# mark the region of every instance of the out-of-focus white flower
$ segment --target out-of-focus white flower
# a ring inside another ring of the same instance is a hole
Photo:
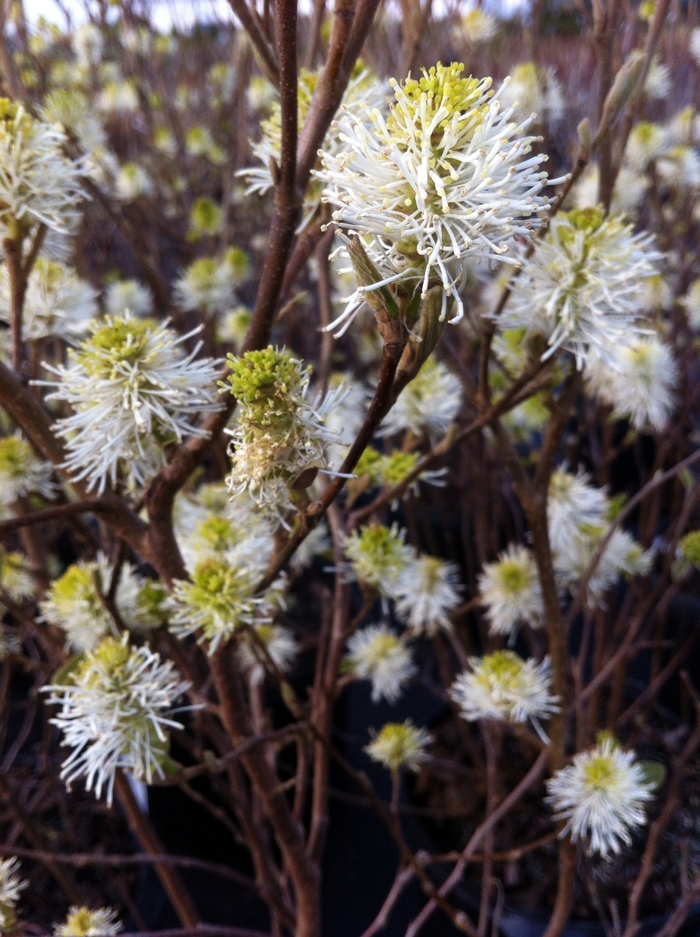
[[[61,264],[40,257],[32,268],[25,296],[23,319],[23,339],[30,341],[37,341],[50,337],[58,337],[72,343],[89,328],[90,322],[97,313],[97,293],[91,285],[78,277],[74,272]],[[6,266],[0,266],[0,320],[11,322],[11,291]]]
[[[170,129],[166,127],[160,127],[155,130],[153,138],[153,144],[156,150],[172,160],[177,154],[177,141],[174,135]]]
[[[561,120],[564,110],[564,104],[562,88],[553,68],[540,68],[533,62],[519,64],[513,71],[511,79],[500,97],[503,107],[516,107],[519,113],[528,116],[535,113],[539,121],[552,125]]]
[[[402,768],[417,771],[426,756],[425,749],[432,740],[431,736],[426,730],[414,726],[409,719],[403,723],[386,723],[365,750],[372,759],[393,772],[397,771]]]
[[[117,912],[109,907],[100,908],[96,910],[91,910],[86,907],[72,906],[65,923],[54,927],[54,937],[115,937],[122,931],[123,926],[117,918]]]
[[[20,865],[19,861],[15,856],[0,860],[0,930],[4,934],[10,934],[16,924],[16,905],[20,898],[20,893],[28,884],[27,880],[22,880],[19,873]]]
[[[0,588],[14,603],[20,603],[27,599],[34,598],[36,594],[36,583],[27,564],[27,558],[20,552],[7,552],[0,547]],[[4,610],[1,597],[0,598],[0,609]]]
[[[692,147],[697,146],[700,141],[700,115],[694,107],[690,106],[678,112],[666,126],[666,131],[673,144]]]
[[[151,783],[154,776],[163,777],[162,764],[168,753],[170,728],[181,728],[181,724],[172,718],[176,701],[190,686],[180,678],[171,661],[165,661],[146,647],[131,648],[126,633],[120,641],[110,637],[104,639],[95,650],[86,652],[85,657],[70,674],[65,684],[55,684],[42,688],[50,694],[48,704],[62,706],[59,715],[51,720],[63,733],[62,745],[73,749],[62,765],[61,776],[69,787],[76,778],[84,776],[88,792],[94,788],[96,797],[100,798],[105,788],[107,803],[111,805],[115,772],[119,768],[128,771],[136,779]]]
[[[106,152],[108,144],[104,129],[88,97],[84,92],[73,89],[56,89],[48,94],[44,101],[41,111],[41,119],[49,124],[60,124],[68,136],[74,138],[86,156],[88,165],[99,161],[102,154]]]
[[[105,295],[105,306],[108,314],[115,317],[120,317],[129,311],[139,318],[149,317],[153,310],[153,300],[150,290],[138,281],[133,279],[115,281],[108,286]]]
[[[591,361],[586,369],[587,384],[599,399],[612,406],[616,415],[629,418],[634,427],[641,430],[650,427],[658,433],[666,426],[675,406],[675,392],[678,376],[678,370],[671,351],[657,336],[639,338],[628,345],[617,349],[610,364],[600,361]]]
[[[149,197],[153,192],[153,184],[147,172],[138,163],[130,162],[122,165],[119,171],[115,184],[116,194],[118,198],[124,201],[131,201],[143,197]]]
[[[79,561],[68,568],[64,574],[52,582],[40,607],[44,619],[58,625],[66,634],[68,644],[77,652],[93,650],[105,636],[115,632],[114,622],[106,607],[104,600],[109,591],[114,569],[104,554],[100,553],[94,561]],[[152,613],[141,595],[142,590],[148,581],[142,580],[129,563],[123,563],[114,599],[116,609],[123,623],[130,628],[151,627],[161,622],[152,620]]]
[[[691,31],[689,41],[689,51],[699,65],[700,63],[700,28],[695,28]]]
[[[511,544],[498,558],[496,562],[486,564],[479,578],[479,591],[482,604],[487,608],[486,614],[491,634],[512,635],[520,622],[526,622],[535,627],[541,626],[544,612],[541,590],[535,561],[531,552],[523,545]]]
[[[656,311],[666,310],[667,311],[671,309],[674,300],[673,293],[667,280],[661,275],[649,277],[645,280],[644,297],[643,302],[646,308]]]
[[[383,596],[397,598],[400,594],[400,583],[405,572],[414,559],[413,549],[404,543],[405,531],[399,531],[397,524],[390,528],[377,524],[371,524],[358,531],[353,531],[347,539],[345,551],[353,572],[359,581],[374,588]]]
[[[558,771],[547,781],[548,799],[558,819],[568,820],[564,832],[570,832],[573,841],[585,840],[591,853],[598,853],[604,858],[620,852],[622,845],[631,845],[630,829],[646,824],[645,802],[652,800],[652,786],[646,782],[643,767],[637,762],[633,751],[624,752],[611,738],[606,738],[594,748],[576,755],[572,764]]]
[[[67,233],[73,226],[77,216],[76,207],[84,197],[80,181],[84,167],[64,155],[63,150],[66,138],[62,128],[32,118],[21,106],[0,98],[0,224],[13,237],[26,233],[39,223],[61,233]]]
[[[616,180],[611,206],[611,213],[615,215],[625,215],[634,218],[649,187],[649,180],[645,175],[623,164]],[[572,194],[572,201],[577,209],[595,208],[598,204],[599,170],[597,164],[588,167],[575,187]]]
[[[245,305],[240,305],[233,308],[229,309],[217,318],[216,325],[216,332],[217,340],[222,343],[228,342],[239,348],[242,344],[248,329],[251,319],[251,312]]]
[[[647,575],[651,566],[653,555],[651,551],[645,552],[627,531],[618,528],[613,533],[587,585],[585,600],[590,607],[602,606],[605,593],[615,584],[620,576]],[[561,582],[569,586],[572,592],[576,593],[579,581],[585,573],[607,530],[607,524],[592,525],[580,524],[566,548],[555,553],[554,560],[555,570]]]
[[[658,160],[657,169],[660,180],[669,187],[693,189],[700,186],[700,158],[693,148],[686,145],[680,145],[674,147]]]
[[[232,473],[226,481],[233,494],[240,494],[247,491],[261,507],[271,511],[284,523],[284,512],[291,509],[290,491],[309,488],[317,472],[329,469],[324,448],[330,442],[337,442],[339,438],[325,427],[325,418],[344,396],[344,388],[339,387],[310,404],[306,399],[311,373],[287,352],[268,347],[264,350],[249,352],[237,359],[229,354],[229,362],[232,372],[228,377],[231,392],[239,402],[238,425],[228,433],[233,437],[229,452],[232,459]]]
[[[545,738],[540,722],[559,710],[559,699],[551,694],[550,663],[547,657],[537,666],[533,660],[524,660],[510,650],[500,650],[481,658],[470,658],[470,669],[457,677],[450,691],[452,697],[460,708],[462,717],[469,721],[488,719],[518,723],[531,722],[540,736]]]
[[[250,108],[255,111],[264,111],[271,107],[277,98],[277,92],[273,85],[265,78],[261,76],[253,76],[250,81],[246,93],[246,98]]]
[[[407,682],[412,678],[416,670],[410,651],[405,642],[385,624],[369,626],[357,632],[349,639],[347,661],[350,668],[359,679],[369,679],[372,683],[371,699],[374,703],[384,698],[391,703],[396,702],[401,695]]]
[[[78,63],[83,66],[95,66],[100,64],[103,47],[103,38],[101,30],[95,23],[85,23],[74,30],[71,41],[74,54]]]
[[[29,443],[19,433],[0,439],[0,505],[7,506],[21,498],[33,493],[39,494],[48,500],[52,500],[57,488],[51,480],[53,466],[49,462],[38,459]]]
[[[605,491],[589,484],[589,476],[580,468],[576,475],[559,468],[552,475],[549,484],[547,510],[550,544],[555,553],[564,554],[573,549],[581,525],[592,527],[601,525],[604,521],[607,504]]]
[[[100,94],[97,103],[98,110],[108,115],[126,115],[138,109],[139,105],[138,93],[132,82],[122,80],[107,83]]]
[[[657,100],[661,100],[668,97],[673,87],[670,72],[668,66],[660,62],[655,55],[650,65],[644,87],[644,91],[647,97]]]
[[[498,20],[493,16],[476,7],[464,15],[460,21],[461,31],[468,44],[475,46],[481,46],[491,41],[496,36],[499,26]]]
[[[325,425],[328,431],[336,434],[338,440],[326,448],[329,463],[333,468],[338,469],[344,459],[348,446],[356,437],[363,424],[367,411],[368,392],[364,384],[350,372],[332,373],[329,384],[331,388],[343,386],[346,392],[343,398],[333,410],[326,417]]]
[[[45,366],[60,379],[45,384],[56,389],[47,398],[70,403],[75,413],[55,423],[57,433],[65,439],[69,457],[64,465],[76,480],[88,479],[88,490],[103,492],[108,482],[115,486],[122,470],[130,487],[142,486],[165,462],[164,444],[182,441],[183,437],[207,435],[194,422],[196,415],[220,409],[216,386],[218,363],[209,359],[195,360],[200,344],[186,355],[179,346],[194,333],[179,338],[167,325],[148,320],[136,320],[128,313],[121,317],[109,317],[94,324],[91,337],[69,352],[69,366]]]
[[[636,123],[630,134],[625,152],[625,160],[632,169],[641,172],[647,169],[650,163],[658,158],[666,151],[668,144],[668,138],[662,126],[646,121]]]
[[[323,523],[314,528],[297,549],[290,562],[291,568],[296,571],[300,571],[310,565],[314,558],[331,550],[332,546],[331,540],[326,526]]]
[[[228,310],[236,301],[234,275],[231,267],[212,258],[199,258],[192,263],[175,283],[174,289],[176,300],[183,310],[201,311],[210,316]]]
[[[407,624],[409,631],[416,635],[425,634],[431,637],[441,629],[448,630],[453,629],[449,614],[459,604],[461,586],[456,565],[428,555],[424,555],[410,562],[402,574],[398,588],[399,596],[396,607],[397,615]]]
[[[408,430],[418,437],[425,429],[430,434],[443,435],[456,417],[461,405],[462,390],[460,381],[446,366],[432,355],[425,362],[416,376],[403,390],[395,403],[382,422],[377,435],[392,435]]]
[[[219,510],[214,507],[214,513],[206,512],[202,519],[193,519],[192,528],[185,536],[182,546],[183,557],[190,570],[206,560],[221,560],[235,567],[245,566],[249,571],[251,576],[262,575],[274,550],[274,526],[267,517],[257,510],[254,502],[246,497],[247,505],[245,510],[235,503],[243,499],[236,499],[231,503],[227,503]],[[230,501],[224,488],[225,503]]]
[[[269,669],[269,664],[259,645],[263,645],[269,658],[280,673],[284,673],[289,670],[299,650],[296,640],[290,630],[279,625],[259,624],[247,630],[243,634],[237,650],[238,661],[242,669],[247,672],[252,683],[257,684],[262,683]]]
[[[685,296],[682,300],[691,327],[696,330],[700,330],[700,277],[691,283]]]
[[[550,346],[544,357],[550,357],[559,349],[572,352],[580,369],[591,352],[606,360],[610,359],[616,345],[629,339],[631,332],[640,331],[637,325],[646,278],[657,273],[654,264],[661,256],[651,250],[651,236],[632,233],[632,229],[618,218],[606,217],[600,209],[584,209],[559,214],[553,218],[548,232],[513,284],[511,298],[499,320],[499,327],[504,330],[522,328],[546,337]]]
[[[514,237],[528,238],[539,225],[549,200],[539,194],[547,184],[547,175],[537,169],[547,157],[530,155],[533,138],[525,135],[530,119],[519,125],[511,120],[512,109],[502,108],[498,99],[504,87],[493,95],[490,79],[461,79],[462,65],[432,67],[420,80],[408,79],[401,85],[393,81],[396,99],[386,120],[378,110],[344,111],[338,122],[338,133],[345,147],[338,153],[322,152],[323,169],[317,174],[327,185],[324,198],[335,207],[333,218],[342,229],[367,237],[366,251],[383,278],[376,284],[359,288],[333,326],[349,321],[364,302],[364,292],[400,280],[417,288],[424,295],[432,284],[444,285],[443,319],[452,296],[457,304],[456,322],[464,314],[460,293],[469,272],[464,259],[482,257],[516,263],[505,256]]]

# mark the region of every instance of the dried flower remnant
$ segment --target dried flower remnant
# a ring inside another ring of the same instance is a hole
[[[98,799],[105,791],[107,803],[111,805],[115,773],[120,768],[132,774],[135,779],[151,783],[154,776],[164,777],[163,765],[169,750],[169,729],[183,727],[174,717],[176,702],[190,686],[181,680],[173,665],[145,647],[131,648],[126,633],[119,642],[108,636],[92,651],[88,651],[66,678],[66,683],[50,685],[42,689],[49,694],[48,704],[61,707],[60,714],[51,720],[63,733],[62,745],[73,750],[62,766],[61,776],[69,787],[78,777],[85,777],[87,791],[94,790]]]
[[[73,407],[74,415],[57,420],[56,432],[64,438],[69,455],[64,466],[77,481],[88,479],[88,489],[103,493],[108,483],[115,487],[122,472],[130,489],[141,487],[166,461],[164,446],[187,438],[206,436],[206,432],[194,423],[196,415],[220,409],[216,386],[218,371],[217,362],[207,359],[195,360],[200,344],[186,355],[179,346],[194,333],[181,337],[168,327],[149,319],[137,320],[127,312],[124,316],[95,321],[91,336],[69,352],[69,366],[45,365],[59,380],[52,382],[41,382],[54,389],[47,399],[65,401]]]
[[[463,65],[434,66],[419,79],[408,78],[402,85],[394,81],[395,100],[386,119],[377,109],[347,109],[339,118],[337,131],[345,147],[339,152],[322,152],[323,169],[317,174],[326,183],[325,198],[335,209],[333,218],[343,230],[364,236],[367,253],[383,277],[372,289],[397,281],[415,286],[423,296],[433,283],[444,287],[443,320],[447,312],[448,297],[455,297],[458,320],[464,312],[459,294],[470,274],[466,260],[477,257],[518,262],[507,257],[510,242],[517,237],[529,239],[549,201],[539,194],[547,184],[547,175],[538,169],[547,157],[530,153],[535,138],[525,134],[531,118],[519,124],[511,120],[513,109],[501,108],[499,93],[491,92],[491,79],[462,78]],[[332,327],[339,326],[353,316],[364,300],[361,288]]]
[[[559,710],[559,699],[551,694],[550,663],[547,657],[538,665],[532,660],[523,660],[510,650],[500,650],[481,658],[473,658],[469,660],[470,670],[457,677],[450,692],[453,698],[460,708],[463,718],[470,721],[490,719],[518,724],[530,721],[540,737],[546,740],[540,720],[545,719]]]
[[[513,635],[519,623],[526,622],[536,628],[542,624],[544,612],[541,590],[534,556],[524,545],[511,544],[494,563],[486,564],[479,578],[479,592],[482,603],[485,607],[491,634]]]
[[[384,699],[393,704],[400,698],[405,686],[417,671],[410,652],[405,642],[385,624],[369,626],[355,633],[348,641],[348,654],[346,660],[348,666],[358,679],[370,679],[372,684],[371,698],[374,703]]]
[[[635,752],[624,752],[614,740],[605,737],[595,748],[576,754],[572,764],[560,770],[547,782],[548,800],[558,819],[567,821],[563,833],[570,832],[573,841],[585,840],[590,852],[599,854],[604,858],[620,852],[622,846],[631,844],[630,829],[646,824],[644,803],[652,799],[652,787],[645,779],[643,768],[635,759]]]
[[[426,757],[425,749],[431,741],[431,736],[426,730],[414,726],[408,719],[405,723],[386,723],[365,750],[373,760],[381,764],[392,772],[396,772],[403,768],[415,771],[419,769],[421,763]]]
[[[661,256],[653,251],[650,235],[632,233],[631,227],[615,217],[605,217],[601,209],[581,209],[557,214],[552,220],[547,234],[514,282],[510,300],[498,322],[500,330],[525,329],[528,334],[538,334],[546,337],[549,348],[542,358],[547,359],[561,349],[574,355],[579,370],[592,354],[609,362],[617,345],[628,341],[631,333],[640,331],[639,318],[644,296],[645,279],[657,274],[655,265]]]

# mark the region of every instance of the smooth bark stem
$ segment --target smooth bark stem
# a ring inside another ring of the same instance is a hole
[[[154,855],[164,854],[166,850],[147,816],[142,813],[128,780],[121,771],[117,771],[115,778],[115,788],[119,800],[125,812],[130,827],[145,852]],[[173,907],[183,927],[194,928],[200,923],[198,912],[180,874],[174,866],[154,861],[154,868]]]
[[[27,279],[22,270],[22,238],[5,237],[3,241],[10,291],[12,362],[13,368],[18,375],[22,366],[23,359],[22,336],[22,322],[25,292],[26,294]]]

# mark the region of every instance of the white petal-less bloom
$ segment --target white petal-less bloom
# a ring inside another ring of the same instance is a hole
[[[520,723],[531,722],[540,736],[544,737],[540,722],[559,710],[559,699],[551,694],[550,663],[547,657],[538,665],[532,660],[524,660],[510,650],[500,650],[481,658],[471,658],[469,662],[470,669],[457,677],[450,691],[452,697],[460,708],[462,717],[470,722],[484,719]]]
[[[169,729],[182,727],[174,718],[176,702],[190,686],[182,681],[171,661],[164,661],[145,646],[134,648],[128,645],[128,633],[119,641],[108,637],[93,651],[88,651],[84,659],[71,674],[67,683],[51,685],[43,688],[49,695],[48,704],[61,707],[59,715],[51,720],[63,733],[62,745],[73,750],[62,765],[61,775],[68,787],[79,777],[85,777],[87,791],[93,790],[99,799],[105,790],[107,803],[111,805],[115,772],[120,768],[132,774],[136,780],[152,783],[154,776],[163,777],[162,763],[167,755],[169,746]]]
[[[611,206],[611,213],[615,215],[625,215],[634,219],[649,187],[649,180],[646,175],[623,165],[616,180]],[[588,167],[575,187],[572,194],[572,200],[577,209],[594,208],[598,205],[599,169],[596,164]]]
[[[26,557],[23,553],[15,552],[7,552],[0,547],[0,588],[13,602],[18,603],[36,596],[37,587]],[[5,609],[0,596],[0,611]]]
[[[16,924],[16,906],[20,898],[21,891],[28,886],[28,882],[21,879],[19,872],[20,868],[19,860],[15,857],[9,857],[0,861],[0,932],[4,934],[11,932]]]
[[[657,274],[655,264],[661,257],[652,250],[651,236],[633,233],[632,228],[615,217],[605,217],[601,209],[583,209],[558,214],[552,221],[547,234],[514,282],[510,300],[499,320],[499,329],[506,330],[522,328],[547,338],[549,349],[543,357],[548,358],[560,349],[574,354],[579,370],[591,352],[604,359],[609,359],[616,345],[629,341],[630,333],[641,331],[638,325],[646,278]]]
[[[107,116],[114,115],[127,115],[137,110],[139,106],[138,92],[131,81],[118,80],[106,83],[97,100],[97,108]]]
[[[188,569],[193,569],[199,564],[208,560],[219,560],[237,568],[244,567],[248,569],[251,576],[262,575],[274,550],[274,534],[275,526],[270,519],[257,510],[254,502],[246,496],[234,499],[219,510],[215,508],[212,514],[208,510],[200,520],[193,518],[191,530],[182,532],[182,553]],[[229,502],[225,486],[223,490],[227,502]],[[247,503],[244,510],[241,503],[244,499]]]
[[[697,146],[700,142],[700,115],[694,107],[688,106],[675,114],[671,121],[665,126],[670,139],[675,144],[685,146]]]
[[[237,657],[242,670],[246,672],[253,684],[261,684],[270,668],[269,663],[259,645],[263,645],[269,658],[280,673],[285,673],[290,669],[299,651],[298,645],[292,632],[283,626],[264,624],[259,624],[244,632],[237,649]],[[258,641],[252,635],[253,630]]]
[[[51,501],[56,495],[56,486],[51,480],[53,466],[49,462],[39,459],[30,445],[19,433],[0,439],[0,505],[8,506],[19,499],[33,493],[38,494]]]
[[[694,189],[700,186],[700,158],[692,147],[685,145],[674,146],[657,162],[657,169],[659,178],[663,184],[672,188]]]
[[[625,151],[625,161],[632,169],[641,172],[646,170],[651,162],[657,159],[667,150],[669,142],[668,134],[662,126],[647,121],[636,123],[630,134]]]
[[[414,726],[409,719],[405,723],[389,723],[385,724],[369,745],[365,747],[365,751],[375,761],[392,771],[397,771],[402,768],[417,771],[426,756],[425,749],[432,740],[431,736],[426,730]]]
[[[310,565],[315,557],[328,552],[332,550],[332,544],[326,524],[322,523],[315,527],[296,550],[290,562],[291,568],[296,571],[300,571]]]
[[[116,937],[123,929],[122,923],[118,920],[116,911],[108,907],[92,910],[86,907],[72,906],[64,924],[54,926],[53,937]]]
[[[334,208],[333,220],[344,230],[365,236],[367,252],[383,278],[371,288],[399,280],[412,284],[424,294],[433,282],[444,285],[443,319],[452,296],[457,302],[455,321],[464,314],[459,292],[468,276],[466,258],[510,259],[505,256],[514,237],[529,239],[549,201],[539,194],[547,184],[547,175],[538,169],[546,156],[530,154],[534,138],[526,135],[531,118],[520,124],[512,120],[512,108],[502,108],[498,94],[491,91],[491,79],[462,79],[463,65],[433,67],[418,80],[408,78],[401,86],[394,82],[395,100],[386,119],[378,109],[347,109],[339,115],[337,132],[344,145],[339,153],[322,152],[323,167],[317,174],[326,184],[325,198]],[[363,288],[349,300],[346,310],[331,327],[347,323],[363,303]]]
[[[112,316],[119,317],[129,311],[141,319],[147,317],[153,313],[153,300],[150,290],[138,281],[133,279],[112,282],[107,288],[105,295],[105,305],[107,313]]]
[[[696,28],[691,31],[689,42],[689,51],[698,64],[700,64],[700,28]]]
[[[542,595],[534,556],[524,545],[511,544],[498,558],[496,562],[486,564],[479,578],[479,592],[482,604],[486,607],[486,616],[491,634],[512,635],[519,623],[526,622],[535,627],[541,626],[544,613]]]
[[[646,824],[645,803],[652,799],[651,786],[646,782],[642,766],[637,762],[633,751],[623,751],[611,738],[606,738],[594,748],[576,755],[572,764],[558,771],[547,782],[548,800],[557,818],[567,820],[565,832],[570,832],[573,841],[585,840],[589,852],[598,854],[605,858],[620,851],[623,845],[631,845],[630,829]]]
[[[103,127],[87,95],[82,91],[74,89],[56,89],[48,94],[44,100],[41,110],[42,120],[49,124],[60,124],[68,136],[74,138],[86,156],[87,165],[99,163],[101,156],[107,151],[108,141]]]
[[[401,392],[396,402],[383,420],[377,435],[393,435],[407,430],[418,436],[425,430],[430,434],[442,435],[457,416],[462,402],[462,387],[458,378],[450,372],[446,366],[432,355],[426,361],[417,375]]]
[[[645,94],[650,98],[657,100],[662,100],[668,97],[672,89],[673,85],[669,67],[659,61],[655,55],[650,65],[644,87]]]
[[[455,564],[424,554],[411,562],[405,570],[400,580],[398,590],[399,596],[396,606],[397,613],[412,634],[432,636],[440,630],[451,630],[453,626],[449,616],[450,612],[459,605],[461,587],[458,570]]]
[[[71,41],[74,54],[78,63],[83,66],[96,66],[100,64],[104,41],[102,33],[99,27],[92,23],[85,23],[74,30]]]
[[[674,410],[678,370],[670,348],[656,336],[639,338],[627,346],[621,346],[616,350],[612,364],[600,361],[591,361],[585,372],[589,387],[601,401],[612,406],[616,415],[629,418],[632,425],[641,430],[651,427],[656,432],[662,431],[667,424]]]
[[[563,554],[570,550],[577,537],[581,525],[594,527],[602,524],[606,515],[607,503],[605,491],[592,486],[588,475],[580,468],[576,475],[558,468],[552,475],[549,486],[547,509],[550,544],[555,553]]]
[[[106,635],[114,632],[115,626],[103,600],[109,590],[114,569],[104,554],[100,553],[94,561],[80,561],[70,566],[62,576],[52,582],[40,607],[44,619],[58,625],[66,634],[68,645],[78,652],[93,650]],[[161,622],[153,619],[153,610],[149,609],[142,592],[147,584],[127,561],[122,566],[114,599],[116,608],[123,623],[129,628],[135,629],[155,626]]]
[[[496,18],[478,7],[471,10],[462,17],[460,23],[462,34],[470,45],[480,46],[489,42],[495,37],[498,31],[499,24]]]
[[[414,551],[404,543],[405,531],[399,531],[397,524],[390,528],[377,524],[371,524],[351,533],[346,541],[345,552],[354,574],[360,582],[375,588],[384,597],[399,597],[402,578],[414,559]]]
[[[232,471],[226,483],[236,497],[247,492],[261,508],[276,516],[281,523],[285,523],[284,515],[293,507],[289,489],[307,488],[313,481],[317,472],[330,470],[326,455],[327,444],[340,441],[338,435],[327,428],[326,417],[343,399],[345,391],[342,386],[331,389],[322,399],[319,394],[312,403],[306,400],[311,372],[287,352],[269,348],[247,353],[241,358],[228,357],[232,373],[229,377],[231,393],[239,400],[237,427],[229,432],[233,439],[228,451],[232,461]]]
[[[47,385],[55,388],[48,398],[66,402],[72,406],[74,414],[56,421],[55,430],[65,441],[69,456],[64,465],[76,480],[88,479],[88,490],[96,489],[101,495],[108,483],[115,485],[122,471],[130,488],[143,486],[166,461],[163,445],[194,436],[202,437],[207,433],[194,423],[198,414],[213,412],[221,407],[217,392],[218,363],[210,359],[195,360],[200,343],[187,355],[180,346],[191,335],[180,337],[166,325],[149,320],[138,320],[126,315],[95,321],[90,337],[68,352],[69,365],[45,366],[60,379]]]
[[[123,201],[131,201],[141,197],[149,197],[153,192],[153,183],[145,169],[132,161],[121,166],[116,180],[115,187],[117,197]]]
[[[646,308],[656,311],[668,311],[673,307],[674,298],[672,290],[666,278],[660,275],[648,278],[645,282],[644,298],[643,301]]]
[[[236,302],[235,284],[233,272],[229,265],[217,261],[211,258],[200,258],[192,263],[175,283],[174,289],[176,301],[186,311],[201,311],[210,316],[226,311]]]
[[[588,583],[585,596],[587,604],[592,607],[604,607],[604,594],[617,582],[621,575],[628,577],[648,574],[654,556],[650,550],[645,552],[627,531],[617,528],[613,533]],[[554,560],[555,571],[563,584],[568,585],[573,593],[577,592],[579,581],[586,572],[593,557],[607,531],[607,525],[591,525],[581,524],[567,546],[555,553]]]
[[[378,703],[382,698],[393,704],[399,699],[406,685],[416,672],[411,653],[405,642],[385,624],[369,626],[355,633],[348,641],[347,663],[359,679],[370,679],[372,684],[371,700]]]
[[[66,139],[64,132],[58,125],[52,125],[36,120],[28,115],[21,106],[0,98],[0,224],[6,228],[11,224],[18,224],[27,231],[41,222],[50,229],[63,233],[72,229],[77,213],[75,209],[84,196],[80,182],[83,166],[62,154]]]
[[[551,125],[561,120],[564,110],[564,102],[561,84],[553,68],[540,68],[533,62],[519,64],[513,71],[510,81],[501,95],[500,101],[504,107],[515,106],[519,113],[528,116],[534,112],[538,119]]]
[[[700,330],[700,277],[691,283],[682,301],[684,307],[691,327],[696,330]]]
[[[77,276],[74,271],[59,263],[40,257],[32,268],[25,296],[23,316],[23,338],[28,341],[38,341],[51,337],[56,337],[72,343],[87,331],[93,318],[97,313],[97,292],[91,285]],[[0,266],[0,321],[11,322],[11,292],[6,266]]]

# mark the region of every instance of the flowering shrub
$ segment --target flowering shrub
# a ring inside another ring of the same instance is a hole
[[[547,937],[558,937],[573,916],[629,937],[650,917],[671,937],[700,897],[700,692],[695,658],[699,550],[700,115],[690,97],[700,78],[700,35],[682,4],[595,5],[559,15],[533,4],[524,46],[517,30],[491,10],[369,3],[306,12],[283,0],[260,11],[246,0],[230,0],[236,21],[158,32],[142,6],[109,2],[71,31],[25,18],[19,2],[3,20],[0,115],[0,804],[6,846],[0,860],[0,932],[31,937],[104,937],[143,926],[130,867],[151,862],[185,936],[214,919],[178,862],[244,887],[271,934],[320,937],[325,842],[337,831],[330,807],[332,765],[398,848],[397,877],[378,907],[360,907],[364,937],[380,933],[411,880],[423,902],[406,934],[416,937],[434,912],[463,934],[496,933],[502,909],[545,916]],[[167,856],[148,797],[171,786],[250,858],[234,869],[198,856]],[[478,910],[464,906],[456,885],[464,877],[481,892]],[[418,849],[404,814],[425,820]],[[226,920],[231,935],[251,922]]]

